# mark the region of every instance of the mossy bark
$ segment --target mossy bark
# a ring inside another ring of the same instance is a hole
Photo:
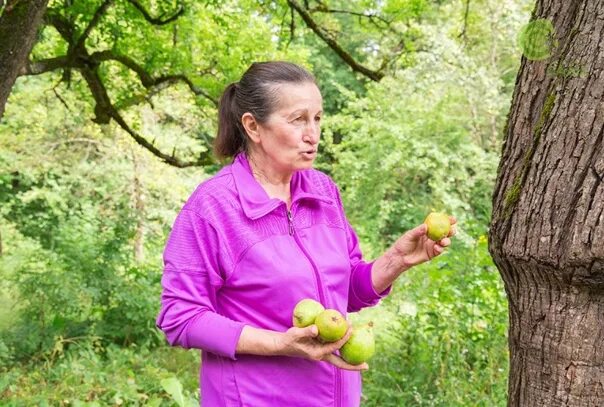
[[[40,25],[47,6],[48,0],[9,0],[0,18],[0,118],[2,118],[8,97],[20,71],[27,63],[28,57],[35,42],[37,30]]]
[[[543,61],[522,60],[506,130],[493,198],[493,214],[489,234],[489,250],[503,278],[509,301],[510,323],[509,335],[510,357],[509,406],[604,406],[604,77],[604,0],[537,0],[534,18],[546,18],[552,22],[556,32],[557,47],[550,58]]]

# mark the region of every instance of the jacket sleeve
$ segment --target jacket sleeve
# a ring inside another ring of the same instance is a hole
[[[223,283],[225,266],[229,266],[231,260],[224,244],[220,244],[219,234],[211,224],[191,210],[183,209],[177,216],[163,252],[164,269],[162,279],[161,308],[155,325],[164,332],[170,345],[188,348],[196,348],[234,359],[236,347],[244,324],[230,319],[216,312],[216,293]]]
[[[363,260],[363,256],[360,248],[358,236],[346,217],[338,187],[334,182],[335,193],[340,212],[343,218],[346,231],[348,251],[350,260],[350,273],[348,300],[348,312],[355,312],[367,307],[375,306],[381,299],[390,293],[392,286],[390,286],[380,293],[376,292],[373,286],[371,276],[373,265],[375,261],[367,262]]]

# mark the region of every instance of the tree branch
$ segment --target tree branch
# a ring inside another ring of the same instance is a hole
[[[60,81],[52,87],[52,90],[55,95],[59,100],[65,107],[70,113],[72,112],[69,106],[65,100],[61,96],[56,89],[60,84],[62,82]]]
[[[37,75],[52,71],[58,69],[71,67],[75,67],[75,65],[71,63],[67,56],[61,56],[37,61],[30,61],[23,67],[19,73],[19,76],[28,75]]]
[[[295,20],[294,9],[290,7],[290,34],[287,46],[289,46],[292,41],[294,37],[295,27]]]
[[[213,165],[217,163],[209,150],[200,154],[197,160],[184,161],[176,157],[174,148],[171,155],[160,151],[153,143],[148,141],[129,126],[109,98],[107,90],[98,73],[98,67],[101,62],[111,60],[119,62],[137,74],[144,87],[151,92],[156,91],[177,82],[184,82],[194,94],[203,96],[210,100],[217,106],[218,101],[210,96],[207,92],[194,85],[192,81],[184,75],[167,75],[154,78],[140,65],[131,58],[127,56],[117,54],[111,51],[100,51],[89,55],[84,42],[114,0],[105,0],[97,10],[82,34],[76,41],[73,24],[56,10],[49,9],[45,16],[45,22],[55,28],[69,46],[67,55],[36,61],[29,61],[25,67],[20,70],[20,75],[36,75],[62,68],[67,72],[71,69],[77,69],[82,75],[88,86],[95,101],[95,116],[93,121],[99,124],[106,124],[113,120],[139,144],[170,165],[181,168],[193,166]],[[175,20],[184,12],[182,4],[174,15],[164,20],[160,18],[152,18],[136,0],[126,0],[139,10],[148,22],[155,25],[163,25]]]
[[[186,83],[189,88],[195,95],[204,97],[212,102],[216,106],[218,106],[218,101],[202,89],[196,86],[189,78],[182,74],[167,75],[154,78],[140,65],[128,56],[117,54],[112,51],[107,50],[93,53],[90,57],[90,60],[99,63],[103,61],[112,60],[119,62],[137,74],[142,84],[146,89],[150,89],[156,87],[165,83],[172,84],[180,81]]]
[[[151,16],[138,1],[134,0],[126,0],[131,4],[139,11],[148,22],[154,25],[158,25],[159,26],[167,24],[175,20],[183,14],[185,10],[182,4],[179,4],[179,9],[170,17],[164,20],[161,19],[161,16],[157,18],[151,17]]]
[[[145,148],[168,164],[179,168],[183,168],[193,166],[200,166],[217,164],[209,151],[201,153],[198,159],[194,161],[183,161],[175,157],[175,147],[170,155],[164,153],[130,127],[112,104],[109,98],[107,91],[95,69],[87,68],[83,68],[81,72],[91,91],[96,102],[95,110],[96,118],[93,120],[98,123],[107,123],[112,119],[136,141],[137,143]]]
[[[347,14],[367,18],[377,27],[381,29],[384,28],[379,26],[374,20],[378,20],[384,23],[389,27],[392,22],[377,14],[370,14],[352,11],[349,10],[331,9],[320,6],[309,10],[311,12],[316,12],[336,14]]]
[[[462,38],[465,40],[467,39],[466,32],[468,20],[469,11],[470,7],[470,0],[466,0],[466,4],[464,16],[463,25],[461,33],[458,36],[458,38]]]
[[[218,100],[214,98],[205,91],[194,84],[191,79],[182,74],[176,74],[174,75],[168,75],[159,77],[155,79],[153,86],[157,86],[163,84],[163,83],[172,84],[180,81],[185,83],[190,88],[191,92],[198,96],[202,96],[206,98],[212,102],[217,107],[219,103]]]
[[[380,68],[376,71],[382,72],[390,65],[394,63],[401,55],[405,50],[405,39],[401,38],[397,45],[392,50],[392,54],[388,57],[384,56]]]
[[[110,60],[116,61],[120,63],[136,73],[138,76],[142,84],[145,88],[149,87],[153,85],[154,81],[150,74],[148,74],[146,70],[131,58],[127,56],[119,54],[109,50],[95,52],[90,55],[89,59],[94,62],[98,63]]]
[[[74,35],[73,28],[68,20],[64,17],[56,10],[49,8],[46,13],[44,17],[45,22],[50,25],[53,26],[66,42],[71,45],[74,40]]]
[[[355,71],[360,73],[372,80],[378,82],[383,78],[384,74],[380,72],[372,70],[360,64],[332,38],[315,22],[307,10],[300,6],[296,0],[287,0],[287,2],[291,8],[295,9],[305,22],[308,27],[316,34],[345,62]]]
[[[114,0],[105,0],[99,7],[96,11],[93,17],[86,28],[82,34],[78,39],[74,47],[76,50],[83,46],[91,31],[98,23],[103,14],[105,14],[107,10]]]

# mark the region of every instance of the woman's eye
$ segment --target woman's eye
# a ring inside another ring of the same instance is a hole
[[[303,118],[302,117],[298,117],[294,119],[294,122],[299,122],[303,121]]]
[[[319,116],[315,118],[315,121],[320,122],[321,121],[321,117]]]

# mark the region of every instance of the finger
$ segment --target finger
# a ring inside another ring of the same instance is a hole
[[[348,363],[338,356],[334,354],[329,354],[325,360],[335,366],[342,369],[356,371],[364,371],[368,369],[367,363],[363,363],[359,365],[352,365]]]
[[[421,224],[410,231],[412,236],[417,237],[419,237],[426,234],[427,232],[427,225],[425,224]]]
[[[352,325],[347,320],[348,326],[348,328],[344,336],[339,340],[329,345],[332,349],[333,348],[330,352],[330,353],[336,350],[341,348],[348,340],[352,334],[353,328],[352,330]]]
[[[438,246],[439,245],[443,247],[449,246],[451,244],[451,240],[448,238],[443,238],[438,242]]]
[[[454,224],[450,229],[450,231],[447,237],[451,237],[455,235],[457,232],[457,228]]]
[[[299,337],[304,338],[308,337],[313,338],[317,336],[318,334],[318,330],[317,326],[314,324],[304,328],[300,328],[297,333]]]
[[[454,225],[457,221],[455,217],[453,216],[449,216],[449,220],[451,225]]]
[[[440,254],[444,251],[444,248],[441,246],[437,244],[435,244],[433,248],[434,254],[434,256],[436,256]]]

